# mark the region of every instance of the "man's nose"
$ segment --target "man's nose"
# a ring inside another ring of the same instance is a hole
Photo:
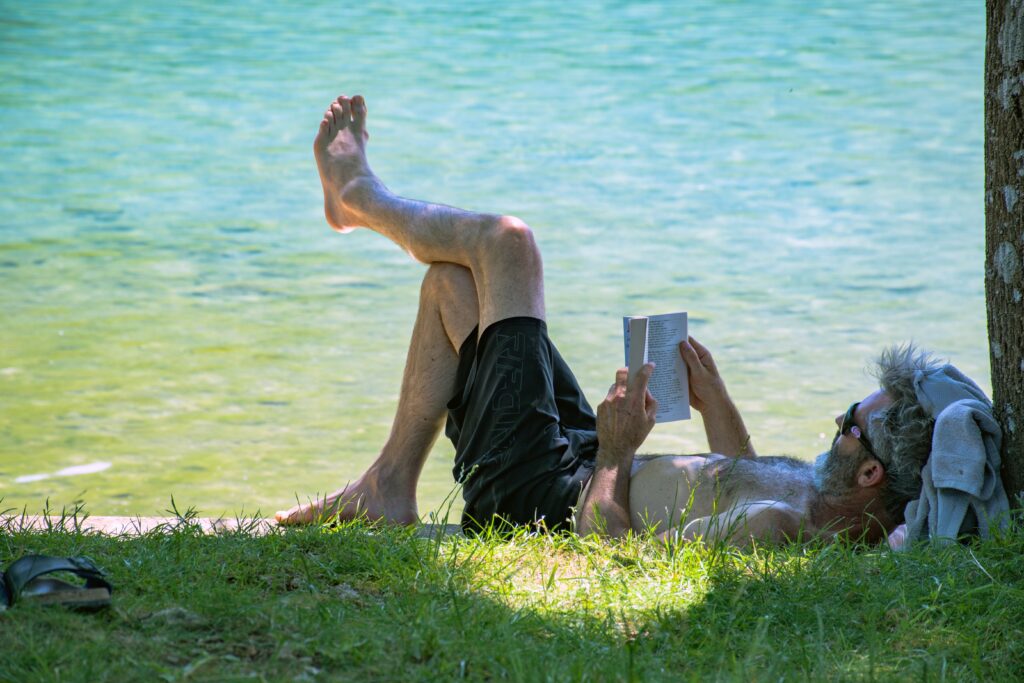
[[[837,428],[841,428],[844,417],[844,415],[837,415],[834,421],[836,423],[837,427]]]

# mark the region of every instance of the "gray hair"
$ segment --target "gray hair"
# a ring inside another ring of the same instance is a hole
[[[912,342],[905,345],[894,345],[883,350],[876,362],[875,374],[882,389],[894,402],[886,408],[872,413],[868,419],[869,440],[886,470],[886,484],[880,494],[887,511],[898,521],[903,522],[905,505],[921,495],[921,471],[930,454],[934,420],[917,399],[914,379],[917,372],[930,373],[943,365],[929,353],[919,350]]]

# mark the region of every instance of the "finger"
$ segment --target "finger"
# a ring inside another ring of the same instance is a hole
[[[628,378],[628,368],[621,368],[616,371],[616,378],[615,383],[610,386],[606,399],[610,401],[613,398],[619,393],[625,389]]]
[[[702,361],[711,366],[714,366],[714,361],[711,352],[698,341],[691,336],[688,340],[695,350]]]
[[[685,340],[680,342],[679,347],[680,353],[689,370],[693,373],[705,371],[705,368],[699,357],[695,347],[691,345],[692,337],[689,341]]]
[[[648,384],[656,364],[648,362],[644,364],[636,374],[627,392],[636,394],[638,400],[642,400],[644,394],[647,390]]]

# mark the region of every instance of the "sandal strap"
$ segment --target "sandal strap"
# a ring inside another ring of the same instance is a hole
[[[32,581],[46,574],[57,572],[68,572],[85,579],[87,588],[105,588],[112,591],[112,586],[103,573],[88,557],[59,557],[39,555],[30,555],[22,558],[11,564],[3,576],[3,588],[0,588],[0,594],[6,593],[3,603],[7,606],[14,605],[23,589]]]

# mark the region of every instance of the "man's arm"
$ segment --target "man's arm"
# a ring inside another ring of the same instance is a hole
[[[741,504],[715,515],[693,519],[682,529],[667,530],[660,535],[661,540],[668,542],[675,540],[690,542],[700,539],[709,544],[722,543],[738,547],[748,547],[754,542],[783,543],[808,539],[811,535],[805,535],[802,525],[802,516],[795,508],[777,501],[757,501],[751,503]]]
[[[616,374],[616,383],[610,389],[606,398],[597,408],[598,453],[596,466],[587,495],[583,502],[577,532],[581,535],[597,534],[618,537],[624,536],[631,528],[628,500],[631,468],[636,451],[654,426],[657,403],[646,387],[655,366],[649,363],[640,368],[631,384],[627,382],[628,370],[622,367]]]
[[[711,353],[691,336],[679,344],[680,353],[688,369],[690,397],[691,406],[701,413],[710,449],[714,453],[732,457],[755,458],[756,454],[748,431],[738,410],[729,396]]]

